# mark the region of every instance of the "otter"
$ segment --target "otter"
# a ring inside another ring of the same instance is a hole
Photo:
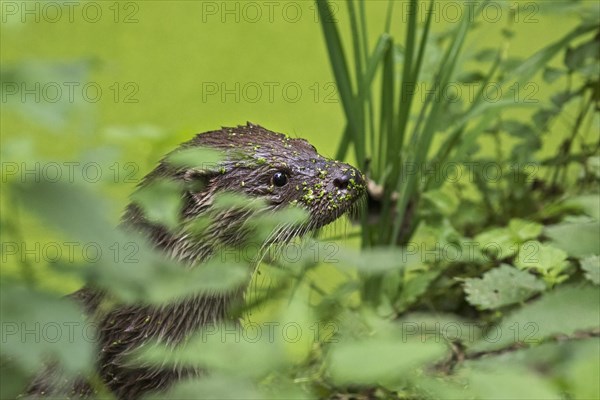
[[[366,180],[361,172],[347,164],[321,156],[308,141],[273,132],[258,125],[248,123],[244,126],[222,129],[198,134],[162,159],[156,168],[143,178],[137,188],[141,190],[162,179],[180,182],[182,186],[182,203],[178,227],[172,229],[146,215],[144,209],[134,200],[128,205],[122,218],[121,227],[141,234],[169,257],[193,268],[210,259],[220,247],[241,245],[248,237],[242,225],[257,209],[215,209],[213,202],[215,195],[228,191],[263,201],[261,212],[272,212],[290,206],[298,206],[307,212],[307,220],[300,224],[280,226],[270,237],[273,242],[286,241],[325,226],[355,207],[366,192]],[[127,355],[140,346],[153,340],[174,344],[180,343],[204,325],[229,319],[229,308],[238,300],[245,287],[234,293],[190,296],[161,306],[137,305],[116,306],[98,319],[98,342],[97,373],[106,388],[118,399],[136,399],[149,392],[163,391],[177,381],[201,373],[174,367],[134,367],[126,362]],[[63,396],[74,398],[94,397],[95,391],[85,378],[73,382],[61,381],[56,371],[47,371],[33,381],[25,394],[30,397]],[[217,149],[225,157],[215,164],[183,166],[172,164],[173,155],[195,148]],[[72,295],[82,306],[87,315],[95,316],[105,295],[102,290],[87,286]],[[186,227],[198,218],[210,216],[209,225],[200,235],[190,235]]]

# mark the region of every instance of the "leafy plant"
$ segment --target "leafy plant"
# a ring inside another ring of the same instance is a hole
[[[510,59],[510,44],[519,36],[508,18],[495,47],[469,49],[469,41],[481,27],[481,13],[490,2],[480,2],[462,9],[462,19],[447,31],[434,32],[432,18],[436,1],[409,1],[404,11],[406,32],[401,44],[390,33],[395,3],[390,0],[385,23],[374,47],[369,49],[364,2],[349,1],[347,7],[350,34],[348,43],[341,40],[341,26],[325,18],[331,13],[328,1],[320,0],[321,25],[347,122],[338,149],[338,157],[348,157],[349,149],[370,178],[369,209],[361,222],[361,247],[399,246],[398,267],[375,275],[363,272],[354,285],[361,294],[360,311],[370,310],[386,320],[396,321],[396,330],[428,337],[426,325],[404,325],[418,312],[443,321],[447,312],[458,326],[466,320],[485,331],[492,328],[503,332],[499,340],[445,336],[454,354],[428,372],[425,362],[421,363],[425,378],[407,378],[390,385],[384,373],[357,388],[351,385],[337,390],[375,394],[380,389],[392,397],[429,393],[435,397],[488,398],[519,396],[559,397],[555,381],[562,379],[556,370],[569,361],[557,356],[550,373],[534,373],[513,360],[513,364],[540,384],[528,392],[516,375],[504,374],[493,365],[499,354],[548,341],[548,346],[562,346],[552,339],[562,334],[574,340],[587,338],[596,349],[599,322],[591,315],[598,311],[598,304],[590,299],[598,294],[595,262],[600,246],[598,223],[599,181],[594,168],[600,149],[598,125],[600,27],[597,9],[584,2],[574,3],[581,22],[567,34],[524,59]],[[546,102],[529,101],[526,90],[538,75],[553,91]],[[449,95],[445,89],[468,82],[480,84],[469,102]],[[598,392],[597,384],[583,388],[569,382],[561,390]],[[428,71],[431,48],[443,54],[433,71]],[[487,374],[470,367],[488,355]],[[573,316],[573,320],[549,323],[554,312]],[[421,85],[431,88],[420,104],[414,88]],[[500,88],[498,101],[490,101],[486,87]],[[491,389],[500,385],[520,388],[512,394]],[[553,156],[542,147],[559,139]],[[366,358],[365,354],[344,362],[356,365]],[[556,124],[568,125],[566,136],[557,132]],[[505,5],[508,16],[522,10]],[[443,336],[447,332],[436,323],[433,329]],[[556,67],[553,60],[562,56],[562,67]],[[448,376],[444,384],[430,377]],[[478,65],[475,71],[463,72],[466,66]],[[511,338],[506,331],[522,330]],[[559,304],[573,309],[559,311]],[[528,112],[529,118],[516,117]],[[353,57],[345,57],[350,48]]]

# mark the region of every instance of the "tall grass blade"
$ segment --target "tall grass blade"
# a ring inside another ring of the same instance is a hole
[[[361,134],[359,121],[357,118],[357,111],[355,107],[352,85],[345,55],[336,23],[331,20],[332,13],[327,0],[317,0],[317,9],[319,14],[319,18],[326,44],[335,79],[342,103],[342,105],[348,124],[351,139],[346,139],[360,143],[359,135]],[[358,145],[354,145],[358,155],[361,150]],[[360,164],[364,159],[357,157]]]
[[[446,87],[452,76],[470,24],[474,18],[474,12],[471,7],[467,7],[467,11],[464,15],[443,58],[435,80],[433,99],[431,103],[431,109],[428,115],[422,132],[414,131],[413,136],[416,147],[408,165],[416,169],[416,173],[406,174],[406,179],[402,181],[398,179],[396,183],[397,190],[400,195],[397,203],[396,214],[401,217],[395,219],[390,240],[390,244],[398,243],[400,230],[407,220],[406,208],[417,189],[417,180],[420,170],[426,161],[433,136],[438,129],[443,103],[441,91]],[[478,13],[486,2],[482,2],[476,12]]]

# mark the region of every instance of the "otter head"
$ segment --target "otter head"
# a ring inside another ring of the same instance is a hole
[[[307,223],[308,229],[317,229],[335,220],[349,210],[364,194],[366,189],[364,176],[361,172],[347,164],[321,156],[309,142],[303,139],[290,138],[283,134],[270,131],[260,126],[249,123],[247,125],[199,134],[189,142],[185,143],[184,147],[195,146],[213,148],[225,153],[225,161],[219,164],[211,172],[202,171],[199,178],[205,180],[206,190],[213,192],[224,191],[232,191],[263,200],[272,210],[291,205],[300,206],[308,212],[309,219]],[[188,174],[188,179],[194,179],[193,169]],[[200,192],[196,197],[200,202],[204,196]]]
[[[247,125],[199,134],[168,155],[142,182],[142,188],[157,179],[167,179],[182,183],[185,191],[181,222],[188,222],[208,216],[212,218],[207,235],[193,243],[195,255],[208,253],[205,247],[215,248],[214,244],[234,244],[239,237],[239,226],[248,215],[235,209],[216,212],[212,203],[218,195],[230,192],[261,201],[264,211],[278,210],[290,206],[297,206],[307,211],[308,220],[297,226],[286,226],[287,232],[279,237],[286,239],[298,234],[317,229],[333,221],[348,211],[366,192],[365,179],[361,172],[347,164],[321,156],[311,144],[303,139],[295,139],[249,123]],[[132,203],[125,216],[125,223],[147,230],[159,246],[167,248],[176,244],[180,249],[185,233],[167,233],[163,226],[150,223],[136,205]],[[172,157],[195,148],[216,150],[223,156],[218,162],[208,163],[201,160],[195,161],[183,168],[172,165]],[[197,246],[204,246],[201,252]]]

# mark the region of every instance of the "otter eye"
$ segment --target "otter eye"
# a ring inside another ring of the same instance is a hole
[[[284,186],[287,182],[288,178],[286,174],[286,173],[279,171],[273,175],[272,180],[273,184],[276,186],[280,187]]]

